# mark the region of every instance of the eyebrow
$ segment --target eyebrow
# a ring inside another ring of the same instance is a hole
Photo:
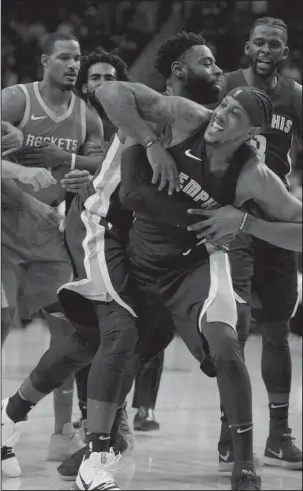
[[[210,61],[214,63],[216,63],[216,59],[213,57],[206,55],[205,56],[201,56],[200,60],[198,61],[202,60],[206,60]]]

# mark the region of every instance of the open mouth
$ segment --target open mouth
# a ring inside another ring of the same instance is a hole
[[[268,59],[263,58],[259,58],[258,60],[257,58],[257,63],[258,67],[268,69],[266,68],[270,68],[272,66],[272,62]]]
[[[211,128],[217,131],[223,131],[224,129],[224,127],[215,120],[212,123]]]

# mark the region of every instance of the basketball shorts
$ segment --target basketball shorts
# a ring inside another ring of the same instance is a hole
[[[160,302],[155,308],[155,301],[153,296],[149,290],[142,293],[138,290],[131,268],[126,249],[126,239],[125,230],[113,226],[106,220],[83,210],[83,201],[79,194],[73,201],[66,220],[65,236],[67,249],[71,259],[75,276],[74,280],[62,286],[58,292],[58,296],[67,317],[72,323],[85,325],[89,328],[96,328],[103,321],[97,317],[96,301],[104,303],[104,309],[113,300],[132,314],[139,330],[139,340],[138,347],[140,354],[144,352],[148,361],[164,349],[172,340],[174,333],[174,329],[171,318]]]
[[[1,246],[2,280],[9,305],[18,310],[21,318],[31,318],[37,311],[56,300],[57,296],[57,289],[71,277],[71,265],[63,241],[63,235],[56,226],[42,221],[37,223],[32,216],[23,210],[5,208],[2,212],[2,242]]]
[[[189,254],[171,262],[164,260],[161,265],[153,266],[144,262],[142,256],[136,256],[132,250],[130,254],[134,277],[138,288],[142,291],[153,290],[170,314],[177,333],[179,334],[194,357],[201,363],[209,353],[207,344],[202,335],[202,322],[221,322],[229,325],[235,330],[237,322],[237,312],[231,278],[229,261],[226,253],[220,252],[197,259],[197,248]]]
[[[274,321],[290,319],[295,313],[299,302],[297,278],[298,270],[298,262],[297,253],[287,250],[279,248],[259,239],[253,238],[246,234],[239,234],[236,238],[229,246],[229,257],[231,265],[233,283],[235,292],[243,300],[252,305],[252,311],[253,317],[260,321]]]

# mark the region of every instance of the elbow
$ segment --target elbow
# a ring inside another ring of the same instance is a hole
[[[113,101],[117,98],[122,82],[114,81],[109,81],[105,82],[95,90],[94,94],[95,96],[102,105],[104,105],[109,101]]]

